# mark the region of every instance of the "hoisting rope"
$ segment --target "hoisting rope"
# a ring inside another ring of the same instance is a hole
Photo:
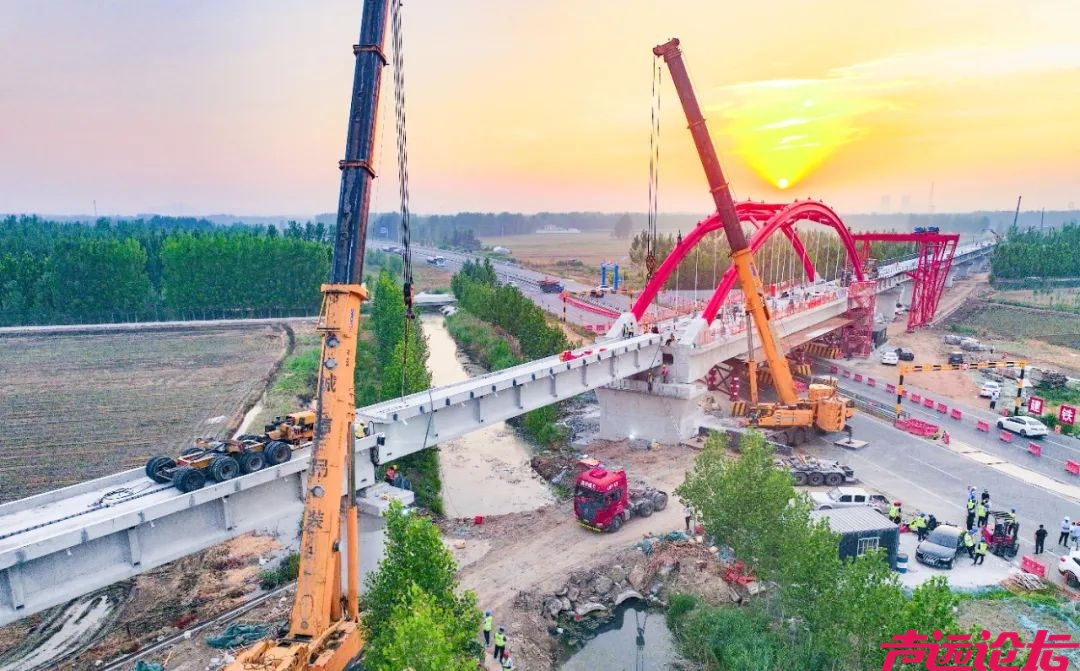
[[[657,267],[656,253],[657,249],[658,187],[658,177],[660,153],[660,99],[662,68],[659,56],[654,56],[652,79],[651,121],[650,132],[649,187],[649,202],[648,206],[646,252],[645,262],[647,274],[646,283],[651,280]]]
[[[403,68],[403,41],[401,25],[401,0],[395,0],[391,5],[391,15],[393,47],[393,66],[394,74],[399,196],[403,251],[403,293],[405,308],[403,355],[401,370],[401,396],[406,395],[406,386],[410,332],[410,324],[415,318],[413,307],[413,284],[409,204],[409,195],[404,73]]]

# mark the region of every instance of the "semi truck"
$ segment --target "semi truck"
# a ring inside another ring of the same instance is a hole
[[[600,465],[581,472],[577,477],[574,496],[574,513],[580,524],[595,531],[614,533],[633,517],[646,517],[665,508],[668,501],[668,493],[651,487],[629,488],[625,470],[610,470]]]

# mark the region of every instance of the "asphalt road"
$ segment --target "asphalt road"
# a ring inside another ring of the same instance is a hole
[[[917,511],[931,512],[942,522],[951,522],[963,526],[966,516],[965,504],[968,485],[989,489],[993,509],[1016,508],[1020,527],[1020,552],[1013,563],[1019,567],[1021,556],[1034,552],[1034,532],[1041,523],[1049,530],[1045,554],[1035,558],[1047,566],[1047,577],[1058,584],[1062,582],[1056,568],[1060,556],[1068,550],[1057,545],[1059,522],[1067,515],[1072,521],[1080,517],[1080,498],[1044,489],[1025,479],[1023,472],[1006,473],[950,449],[939,442],[918,438],[869,416],[859,414],[851,422],[855,438],[870,442],[867,447],[852,451],[829,444],[816,446],[812,449],[821,456],[851,465],[862,485],[902,501],[905,514]],[[1018,466],[1049,475],[1058,481],[1077,485],[1080,493],[1080,481],[1066,479],[1064,469],[1046,456],[1039,460],[1018,447],[998,441],[996,429],[989,435],[974,430],[974,416],[992,419],[990,412],[963,406],[964,420],[942,420],[938,413],[913,411],[916,416],[944,425],[953,437]],[[1059,453],[1058,458],[1078,449],[1075,440],[1059,435],[1040,442]],[[855,385],[845,378],[843,386],[866,396],[875,390],[864,385]],[[887,396],[884,391],[875,391],[879,399]]]

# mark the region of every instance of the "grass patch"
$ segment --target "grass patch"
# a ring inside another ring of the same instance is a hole
[[[270,590],[293,581],[297,579],[299,567],[299,553],[293,552],[283,559],[280,563],[277,568],[264,570],[259,573],[260,587],[265,590]]]
[[[954,323],[949,325],[949,329],[951,332],[967,336],[977,336],[979,333],[975,327]]]

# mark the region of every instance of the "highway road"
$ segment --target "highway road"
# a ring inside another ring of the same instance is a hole
[[[813,451],[823,457],[838,460],[852,467],[863,485],[902,501],[905,514],[919,510],[932,513],[942,522],[965,523],[967,486],[972,485],[989,490],[993,509],[1016,508],[1020,527],[1021,550],[1014,562],[1019,567],[1020,557],[1034,551],[1034,532],[1041,523],[1049,530],[1045,553],[1037,558],[1047,566],[1049,579],[1061,584],[1056,568],[1060,556],[1068,551],[1056,544],[1060,521],[1066,516],[1073,520],[1080,518],[1080,480],[1066,473],[1059,461],[1071,453],[1080,455],[1080,441],[1056,435],[1041,442],[1047,450],[1041,460],[1028,454],[1024,449],[998,441],[996,429],[988,435],[974,430],[975,418],[994,419],[990,412],[961,403],[964,420],[943,419],[936,411],[911,408],[913,415],[946,426],[953,439],[953,446],[977,448],[978,452],[964,455],[936,441],[917,438],[870,416],[858,415],[851,421],[855,438],[868,441],[868,447],[853,451],[831,445],[814,447]],[[889,398],[884,391],[842,379],[841,389],[884,400]],[[1047,476],[1055,481],[1047,488]],[[918,386],[907,388],[921,394]],[[1052,458],[1045,456],[1052,451],[1056,456]],[[1026,447],[1027,440],[1018,444]]]

